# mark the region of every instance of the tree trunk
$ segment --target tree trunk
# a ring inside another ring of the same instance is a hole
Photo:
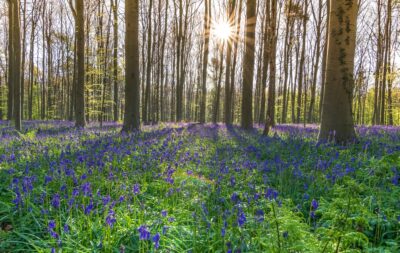
[[[262,81],[261,79],[262,84],[261,91],[261,102],[259,118],[259,122],[260,124],[264,123],[265,119],[266,96],[266,87],[268,76],[268,72],[271,54],[270,36],[273,35],[269,33],[271,33],[271,25],[270,27],[271,19],[271,11],[270,0],[267,0],[266,5],[266,23],[264,29],[264,41],[263,45],[264,47],[263,60]]]
[[[127,132],[138,130],[140,129],[140,95],[139,50],[139,0],[125,0],[125,17],[126,21],[125,44],[125,51],[126,49],[125,58],[126,63],[125,78],[125,112],[123,130]]]
[[[355,46],[356,36],[356,29],[358,6],[356,0],[331,0],[331,5],[329,29],[326,83],[323,106],[322,119],[319,140],[325,141],[332,139],[337,143],[347,143],[355,138],[355,133],[352,114],[352,104],[354,81],[353,73],[354,67]]]
[[[115,122],[119,121],[119,97],[118,76],[118,42],[119,44],[118,37],[118,0],[111,0],[112,9],[113,13],[113,94],[114,96],[113,101],[114,99],[113,108],[113,119]]]
[[[13,37],[13,8],[14,0],[8,0],[8,15],[9,19],[8,26],[8,34],[9,32],[8,41],[8,89],[7,110],[7,120],[12,120],[14,113],[13,114],[13,109],[14,101],[13,103],[14,93],[14,62]]]
[[[308,116],[307,119],[308,123],[312,123],[315,121],[314,114],[315,105],[316,97],[316,88],[318,72],[320,61],[321,46],[322,22],[323,1],[319,0],[317,25],[316,32],[316,40],[315,59],[313,73],[313,77],[311,87],[311,98],[308,112]]]
[[[225,92],[224,113],[224,120],[226,125],[228,126],[232,125],[232,115],[231,113],[232,109],[231,92],[232,86],[231,79],[231,71],[232,49],[232,41],[228,41],[227,46],[226,66],[225,77]],[[235,1],[230,1],[228,7],[228,20],[232,21],[235,20]],[[235,39],[237,38],[232,38]]]
[[[270,46],[269,53],[270,51],[269,63],[270,71],[269,69],[270,75],[270,80],[268,90],[268,102],[267,115],[266,122],[264,130],[264,135],[268,135],[270,127],[275,126],[275,103],[276,93],[275,95],[276,89],[276,58],[277,36],[277,28],[276,30],[277,22],[277,4],[275,0],[271,0],[271,10],[270,25],[269,23],[270,29]]]
[[[84,18],[84,7],[83,0],[76,0],[76,20],[75,24],[76,28],[77,49],[77,79],[75,93],[76,91],[75,98],[75,116],[76,120],[75,125],[76,127],[81,128],[85,127],[85,94],[84,96],[85,90],[85,38],[84,27],[85,23]]]
[[[12,54],[8,57],[13,58],[11,67],[13,68],[13,83],[12,83],[14,94],[13,99],[14,105],[13,116],[16,130],[21,131],[22,124],[21,119],[21,59],[21,49],[20,26],[20,4],[19,0],[12,0],[12,17]]]
[[[149,5],[148,16],[147,39],[147,58],[146,75],[146,79],[145,94],[144,103],[142,106],[142,119],[144,123],[144,124],[148,124],[149,120],[150,98],[150,86],[151,82],[152,64],[152,12],[153,0],[150,0]]]
[[[298,94],[297,103],[297,114],[296,123],[299,124],[300,122],[301,117],[302,99],[303,85],[304,77],[305,57],[306,46],[307,28],[307,23],[308,17],[307,13],[308,7],[308,0],[304,1],[303,22],[302,47],[301,51],[300,62],[298,72],[298,76],[299,80],[298,85],[298,91],[297,96]]]
[[[205,4],[204,25],[204,32],[203,30],[204,38],[203,55],[202,78],[202,90],[201,94],[200,111],[200,123],[205,123],[206,121],[206,115],[207,93],[207,68],[208,64],[209,46],[210,35],[211,17],[211,4],[210,0],[204,0]]]
[[[387,5],[387,14],[386,12],[387,17],[385,27],[385,41],[384,52],[383,69],[382,84],[381,95],[381,99],[380,104],[381,102],[380,111],[380,122],[381,124],[385,124],[385,104],[386,86],[388,78],[388,69],[390,65],[389,54],[390,54],[391,38],[391,31],[392,7],[392,0],[388,0]]]
[[[256,0],[247,0],[246,20],[245,31],[245,51],[243,63],[243,78],[242,97],[241,120],[241,127],[244,129],[253,129],[252,105],[253,87],[254,64],[255,42],[256,15]]]

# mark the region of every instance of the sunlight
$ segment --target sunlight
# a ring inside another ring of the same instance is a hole
[[[221,40],[225,40],[224,41],[228,40],[232,37],[233,33],[233,31],[232,27],[228,21],[221,19],[220,18],[213,26],[213,32],[214,36]]]

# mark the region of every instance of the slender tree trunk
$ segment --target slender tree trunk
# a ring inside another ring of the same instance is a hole
[[[152,64],[152,18],[153,0],[150,0],[149,3],[148,18],[147,23],[148,21],[147,34],[147,59],[146,74],[146,78],[145,95],[144,102],[142,110],[142,119],[144,123],[144,124],[148,124],[149,120],[150,98],[150,86],[151,82]]]
[[[84,29],[85,25],[84,14],[84,7],[83,0],[76,0],[76,19],[75,23],[76,28],[77,48],[77,79],[75,92],[75,117],[76,119],[75,126],[79,128],[85,127],[85,33]]]
[[[316,88],[318,72],[320,61],[321,46],[322,22],[323,1],[319,0],[318,15],[316,33],[316,43],[317,41],[315,52],[315,59],[313,73],[313,77],[311,87],[311,98],[308,113],[308,120],[307,118],[308,123],[312,123],[315,121],[314,117],[314,113],[316,97]]]
[[[381,74],[380,74],[382,59],[382,43],[381,22],[381,11],[382,7],[381,0],[377,0],[377,14],[378,16],[377,21],[378,29],[377,34],[378,32],[377,39],[377,48],[376,59],[375,76],[374,97],[374,105],[373,120],[372,124],[380,124],[380,112],[379,101],[380,95],[379,90],[379,86],[381,78],[380,79]]]
[[[385,27],[385,43],[384,52],[383,69],[382,84],[381,95],[380,118],[380,122],[381,124],[385,124],[385,111],[386,107],[385,102],[386,90],[386,86],[388,78],[388,69],[390,65],[389,54],[390,54],[391,38],[391,31],[392,7],[392,0],[388,0],[387,5],[387,17]]]
[[[299,82],[298,83],[298,91],[297,96],[298,94],[297,103],[297,114],[296,123],[299,124],[300,122],[301,117],[302,99],[303,93],[302,95],[303,89],[304,74],[305,60],[306,43],[307,31],[307,23],[308,17],[307,13],[308,7],[308,0],[304,0],[303,22],[302,46],[300,60],[300,62],[298,72],[298,78]]]
[[[261,79],[262,84],[261,91],[261,105],[259,117],[259,122],[260,124],[264,123],[265,119],[266,96],[266,87],[268,76],[268,72],[271,54],[273,52],[269,51],[272,49],[270,44],[271,40],[270,41],[270,36],[273,36],[271,29],[271,11],[270,0],[267,0],[266,5],[266,14],[265,12],[266,19],[266,23],[264,29],[264,44],[263,42],[264,49],[263,60],[262,81]]]
[[[217,74],[218,72],[216,87],[216,91],[214,103],[213,112],[213,116],[212,120],[215,125],[219,120],[220,102],[221,85],[222,79],[223,68],[224,42],[221,46],[220,51],[220,59],[218,60],[218,64],[219,70],[217,71],[218,68],[216,68]]]
[[[21,116],[21,46],[20,23],[20,4],[19,0],[12,0],[12,40],[13,54],[9,56],[13,58],[13,78],[14,96],[13,100],[14,104],[14,117],[13,115],[16,130],[20,132],[22,127]]]
[[[207,93],[207,78],[209,47],[210,34],[211,18],[211,4],[210,0],[204,0],[205,5],[204,24],[204,32],[203,30],[204,38],[203,55],[202,78],[202,90],[201,94],[200,111],[200,123],[205,123],[206,121],[206,115]]]
[[[227,45],[226,67],[225,76],[225,93],[224,114],[225,124],[228,126],[232,125],[232,112],[231,114],[232,109],[231,92],[232,87],[231,78],[231,72],[232,50],[232,42],[228,40]],[[228,7],[228,20],[233,23],[236,18],[235,17],[235,6],[236,2],[234,1],[230,1]]]
[[[8,0],[8,15],[9,19],[8,26],[8,35],[9,33],[8,40],[8,83],[7,116],[7,120],[12,120],[14,114],[13,110],[14,100],[13,102],[14,94],[14,70],[15,72],[14,65],[14,57],[13,40],[13,20],[14,22],[13,15],[13,8],[14,0]]]
[[[271,0],[271,9],[270,14],[271,12],[270,22],[269,27],[270,25],[270,50],[269,48],[270,54],[269,63],[270,71],[269,69],[270,75],[270,80],[268,90],[268,100],[267,117],[265,126],[264,131],[264,135],[269,135],[269,129],[275,125],[275,116],[276,84],[276,58],[277,36],[277,4],[275,0]]]
[[[113,101],[114,99],[113,108],[113,117],[115,122],[119,121],[119,97],[118,76],[118,46],[119,42],[118,37],[118,0],[111,0],[112,9],[113,13],[113,94],[114,96]]]
[[[252,106],[254,66],[255,40],[256,14],[256,0],[247,0],[246,18],[245,33],[245,51],[243,63],[243,78],[242,97],[241,120],[241,127],[244,129],[252,129],[253,127]]]

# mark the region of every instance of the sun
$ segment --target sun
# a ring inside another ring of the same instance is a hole
[[[228,21],[221,19],[219,20],[213,24],[213,32],[214,36],[221,40],[225,41],[229,40],[232,36],[233,34],[232,27]]]

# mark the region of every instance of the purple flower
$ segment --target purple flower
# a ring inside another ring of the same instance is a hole
[[[235,191],[231,196],[231,201],[234,202],[238,202],[239,200],[239,196]]]
[[[264,211],[260,209],[258,210],[257,210],[255,214],[255,218],[257,222],[263,222],[264,220]]]
[[[166,210],[162,210],[161,213],[162,216],[165,217],[167,216],[167,211]]]
[[[160,248],[159,247],[160,235],[161,234],[157,233],[152,237],[152,240],[154,243],[156,249]]]
[[[85,215],[89,215],[93,209],[93,202],[94,201],[90,200],[90,204],[85,207],[84,210]]]
[[[140,188],[139,184],[135,184],[133,187],[133,191],[134,195],[136,195],[140,194]]]
[[[273,200],[274,199],[275,201],[278,196],[278,192],[275,190],[271,188],[268,188],[267,190],[267,194],[266,192],[265,197],[269,199],[269,200]]]
[[[318,200],[313,199],[311,203],[311,205],[313,210],[317,210],[317,209],[319,205],[317,201]]]
[[[64,227],[64,231],[65,233],[69,233],[70,231],[68,224],[65,224]]]
[[[241,227],[245,224],[246,220],[246,217],[243,211],[241,209],[238,214],[237,222],[240,227]]]
[[[48,229],[51,230],[55,229],[56,225],[55,221],[54,220],[50,220],[48,224]]]
[[[108,194],[108,196],[102,198],[103,205],[106,206],[109,202],[111,199],[111,198]]]
[[[139,239],[142,240],[149,240],[151,235],[150,234],[150,233],[145,225],[143,225],[138,228],[139,234]]]
[[[60,206],[60,196],[58,193],[53,195],[51,203],[54,208],[58,209]]]
[[[106,218],[106,224],[110,227],[112,228],[115,223],[116,223],[115,212],[111,209],[110,209]]]
[[[84,183],[81,187],[81,189],[85,197],[90,196],[92,193],[91,188],[91,184],[88,182]]]

